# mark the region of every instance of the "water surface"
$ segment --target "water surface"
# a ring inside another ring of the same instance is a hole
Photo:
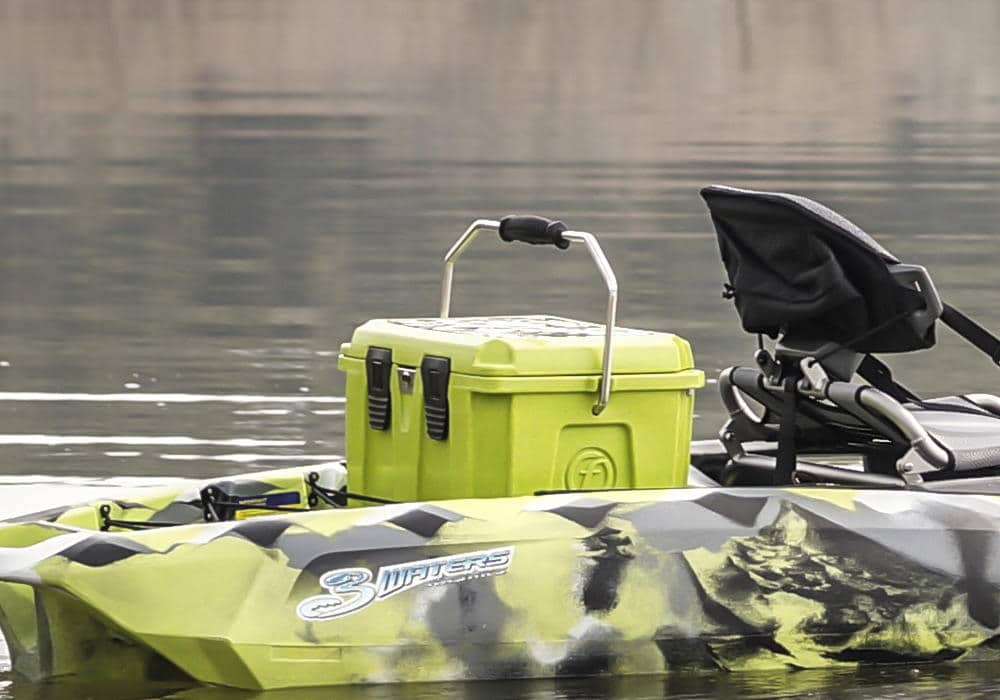
[[[192,477],[323,461],[343,453],[343,380],[335,368],[338,345],[366,318],[434,314],[441,255],[471,219],[514,212],[548,214],[599,236],[620,277],[622,324],[678,333],[692,341],[698,365],[709,373],[750,359],[754,341],[740,332],[732,307],[720,298],[722,268],[697,188],[709,182],[794,191],[819,199],[861,224],[904,260],[928,265],[944,297],[997,329],[1000,223],[1000,8],[992,2],[868,1],[792,3],[710,2],[317,2],[129,2],[0,1],[0,474],[22,478],[0,486],[0,511],[11,512],[32,483],[53,498],[69,498],[109,477]],[[603,302],[600,281],[582,251],[562,253],[483,241],[458,265],[454,314],[548,312],[600,322]],[[1000,389],[1000,379],[985,359],[942,330],[939,350],[893,361],[912,387],[929,395]],[[990,694],[992,674],[946,669],[926,676],[827,674],[803,692],[840,697],[925,693]],[[729,679],[704,678],[684,685],[540,684],[509,689],[510,697],[750,696],[797,686],[787,678],[762,691]],[[469,697],[506,690],[478,685],[349,691],[344,697]],[[712,437],[724,416],[710,386],[698,396],[695,436]],[[0,697],[57,697],[4,679]],[[199,690],[179,696],[208,698],[222,692]]]

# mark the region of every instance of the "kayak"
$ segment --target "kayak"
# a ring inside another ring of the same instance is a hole
[[[999,568],[983,555],[996,550],[1000,500],[992,497],[834,489],[736,487],[568,494],[339,509],[114,533],[63,525],[72,512],[49,521],[9,524],[0,534],[3,547],[2,627],[16,671],[29,677],[162,678],[169,672],[207,683],[254,689],[340,684],[652,673],[698,669],[754,670],[820,667],[864,663],[996,658]]]
[[[743,326],[762,338],[754,366],[729,368],[718,381],[730,418],[717,440],[690,442],[692,395],[702,382],[685,341],[675,336],[616,327],[617,281],[593,236],[535,216],[476,221],[446,256],[439,317],[368,322],[341,351],[341,366],[348,374],[347,460],[178,484],[21,517],[0,524],[0,628],[9,646],[14,671],[30,679],[188,680],[247,689],[410,682],[764,670],[997,659],[1000,618],[1000,411],[985,394],[923,400],[898,383],[874,355],[932,346],[935,320],[964,329],[989,353],[991,334],[977,334],[940,300],[923,267],[902,264],[849,221],[802,197],[717,187],[704,190]],[[593,256],[609,291],[605,325],[548,316],[450,318],[452,265],[477,232],[492,228],[504,239],[564,248],[581,242]]]

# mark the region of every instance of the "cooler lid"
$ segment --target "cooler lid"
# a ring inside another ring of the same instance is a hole
[[[364,359],[370,346],[392,348],[394,363],[417,367],[425,355],[438,355],[450,358],[452,372],[482,376],[600,375],[604,335],[604,325],[545,315],[392,319],[370,320],[355,330],[352,341],[343,345],[340,351],[347,357]],[[616,327],[614,333],[613,374],[671,373],[693,368],[693,360],[689,342],[673,334]]]

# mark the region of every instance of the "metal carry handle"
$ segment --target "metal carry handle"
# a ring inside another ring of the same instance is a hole
[[[440,298],[440,318],[448,318],[450,310],[454,264],[467,247],[481,231],[496,231],[505,241],[522,241],[534,244],[550,244],[563,249],[568,247],[571,242],[583,243],[597,266],[608,290],[601,376],[598,401],[592,408],[593,415],[599,415],[610,401],[612,357],[612,339],[617,315],[618,285],[615,273],[594,236],[586,232],[569,230],[560,222],[530,216],[508,216],[501,220],[479,219],[473,222],[446,253],[444,260]]]

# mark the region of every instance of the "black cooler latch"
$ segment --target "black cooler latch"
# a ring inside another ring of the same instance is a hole
[[[389,428],[391,411],[390,381],[392,365],[392,349],[371,346],[367,351],[365,361],[367,381],[367,405],[369,426],[374,430],[384,431]]]
[[[448,389],[450,373],[450,359],[445,357],[431,356],[424,356],[421,365],[421,374],[423,389],[424,410],[428,437],[435,440],[446,440],[449,432],[449,416]]]

